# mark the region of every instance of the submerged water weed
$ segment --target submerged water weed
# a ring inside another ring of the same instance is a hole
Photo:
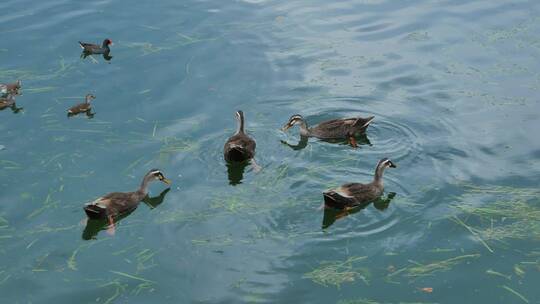
[[[0,168],[4,170],[18,170],[22,169],[22,165],[13,161],[5,160],[0,160]]]
[[[4,232],[10,230],[9,221],[6,219],[1,215],[0,216],[0,232]],[[7,237],[3,237],[1,233],[0,235],[0,239],[5,238]]]
[[[370,273],[368,269],[363,267],[356,267],[354,263],[364,260],[368,257],[364,256],[353,256],[344,261],[326,261],[321,263],[319,267],[303,275],[303,278],[309,279],[316,283],[326,287],[333,286],[340,288],[341,284],[349,282],[353,282],[357,279],[362,280],[367,285],[369,285],[369,280]]]
[[[398,270],[388,275],[389,278],[400,274],[406,277],[410,277],[415,278],[419,277],[430,276],[436,273],[450,270],[457,265],[471,260],[480,257],[480,254],[471,254],[467,255],[463,255],[440,261],[437,261],[426,264],[422,264],[414,261],[408,261],[414,265],[408,266]]]
[[[511,288],[505,285],[500,286],[500,287],[506,290],[517,297],[518,298],[522,300],[523,302],[528,303],[529,303],[529,300],[523,296],[523,295]]]
[[[137,265],[136,268],[136,273],[138,274],[147,269],[155,267],[157,265],[154,260],[154,256],[160,251],[158,250],[144,249],[143,250],[136,254]]]
[[[157,53],[164,51],[171,50],[184,46],[196,43],[216,40],[218,38],[197,38],[191,37],[181,33],[177,32],[176,34],[167,39],[167,43],[157,46],[152,43],[148,42],[125,42],[122,44],[129,48],[139,49],[142,53],[141,56],[144,56]]]
[[[540,190],[536,188],[518,188],[502,186],[487,186],[481,187],[470,185],[464,185],[466,192],[457,199],[461,202],[453,207],[457,210],[468,215],[468,224],[456,216],[450,218],[456,223],[464,227],[484,245],[489,251],[494,252],[486,241],[501,241],[505,239],[527,239],[540,240],[540,201],[537,199],[540,195]],[[494,202],[480,205],[476,203],[476,194],[491,197]]]
[[[162,139],[162,146],[159,152],[162,154],[167,154],[183,152],[191,152],[196,151],[199,147],[197,142],[185,139],[179,139],[175,137],[166,137]]]
[[[25,81],[30,80],[49,80],[62,77],[67,75],[74,67],[74,61],[68,64],[62,56],[59,59],[57,68],[53,69],[49,69],[46,73],[41,74],[41,73],[29,70],[17,69],[4,70],[0,70],[0,79],[24,79]],[[24,92],[27,92],[27,89],[24,89]]]
[[[373,300],[362,298],[358,298],[360,299],[355,299],[341,300],[336,303],[339,304],[391,304],[393,303],[387,302],[380,302]],[[399,302],[395,304],[431,304],[435,302],[433,302]]]

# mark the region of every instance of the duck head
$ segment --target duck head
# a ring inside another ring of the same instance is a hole
[[[377,167],[381,167],[388,168],[388,167],[392,168],[396,168],[397,167],[391,160],[387,158],[384,158],[380,160],[377,166]]]
[[[113,44],[112,40],[111,40],[107,38],[107,39],[104,40],[102,44],[103,49],[104,48],[110,46],[114,45]]]
[[[89,94],[86,95],[85,99],[86,103],[90,103],[90,101],[96,98],[94,95],[89,93]]]
[[[295,114],[290,117],[288,122],[280,129],[285,132],[286,131],[290,128],[297,124],[300,124],[305,123],[303,118],[301,115],[297,114]]]
[[[145,177],[145,180],[154,181],[160,181],[168,185],[172,184],[171,183],[171,181],[164,176],[162,172],[158,169],[153,169],[149,171]]]

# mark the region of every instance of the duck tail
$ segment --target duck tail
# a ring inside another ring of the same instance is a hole
[[[239,145],[230,145],[226,153],[226,160],[229,161],[241,162],[249,158],[247,152],[243,146]]]
[[[80,41],[78,41],[79,44],[82,49],[84,49],[84,43]]]
[[[90,204],[83,207],[84,210],[87,216],[92,219],[99,219],[106,218],[107,216],[107,209],[94,204]]]
[[[333,208],[339,209],[343,209],[347,206],[353,205],[355,201],[351,198],[345,197],[333,190],[330,190],[328,191],[323,192],[324,202],[326,206]]]

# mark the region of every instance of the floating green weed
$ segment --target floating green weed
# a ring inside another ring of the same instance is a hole
[[[158,252],[159,251],[154,251],[150,249],[143,249],[143,250],[136,254],[137,264],[136,273],[138,274],[147,269],[157,266],[157,265],[154,261],[154,257]]]
[[[196,142],[184,139],[179,139],[175,137],[167,137],[162,139],[163,144],[159,152],[166,154],[182,152],[194,151],[198,149],[198,143]]]
[[[413,261],[408,261],[413,265],[405,267],[394,272],[388,275],[388,277],[392,277],[400,274],[407,277],[417,277],[430,276],[434,274],[434,273],[451,270],[454,266],[471,260],[480,257],[480,254],[470,254],[468,255],[463,255],[440,261],[432,262],[427,264],[423,264]]]
[[[496,271],[489,269],[486,272],[486,274],[494,276],[496,276],[504,278],[508,280],[511,280],[511,275],[506,275]]]
[[[528,303],[529,303],[529,300],[523,296],[523,295],[511,288],[505,285],[500,286],[500,287],[508,291],[514,295],[522,300],[523,302]]]
[[[0,270],[0,285],[4,284],[7,280],[8,281],[11,276],[11,274],[7,274],[3,269],[1,272]]]
[[[504,186],[488,186],[480,187],[467,184],[463,186],[467,191],[457,199],[461,202],[454,206],[454,208],[464,214],[468,215],[467,224],[455,215],[451,219],[456,223],[464,227],[480,242],[491,252],[494,250],[488,245],[487,241],[501,241],[505,239],[529,239],[540,240],[540,202],[538,198],[540,195],[540,189],[534,188],[519,188]],[[476,194],[490,197],[494,200],[490,203],[479,204],[476,200]]]
[[[29,94],[36,93],[40,93],[49,92],[57,89],[58,88],[54,87],[48,86],[50,87],[44,87],[30,88],[26,88],[24,89],[24,93],[31,93]]]
[[[391,304],[393,303],[385,302],[380,302],[373,300],[362,298],[358,298],[360,299],[356,299],[342,300],[338,301],[337,304]],[[431,304],[434,302],[399,302],[395,304]]]
[[[370,275],[369,271],[365,268],[358,267],[354,266],[354,263],[364,260],[368,257],[365,256],[354,256],[356,257],[351,257],[344,261],[322,262],[318,268],[308,273],[304,274],[303,278],[309,279],[318,284],[325,286],[325,287],[332,286],[339,288],[343,283],[352,282],[358,279],[362,280],[367,286],[369,283],[368,279]]]

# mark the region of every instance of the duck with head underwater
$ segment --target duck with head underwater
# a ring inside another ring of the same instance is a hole
[[[353,208],[371,203],[382,195],[384,190],[383,173],[386,168],[396,168],[396,166],[389,158],[383,158],[378,163],[376,167],[373,181],[367,184],[357,183],[348,183],[341,186],[340,187],[323,192],[325,206],[338,209]]]
[[[335,119],[322,122],[313,127],[308,127],[307,123],[301,115],[297,114],[291,116],[288,122],[282,127],[282,132],[287,130],[295,125],[300,125],[300,135],[303,137],[314,137],[325,140],[340,139],[347,139],[350,145],[355,148],[358,147],[355,136],[362,134],[364,134],[367,128],[373,120],[375,116],[371,116],[366,118],[359,117],[353,118]]]
[[[137,208],[139,203],[146,197],[149,184],[154,181],[161,181],[168,185],[171,183],[163,174],[159,169],[151,169],[144,177],[140,186],[136,191],[130,192],[117,192],[109,193],[96,199],[92,202],[88,203],[84,206],[84,210],[89,218],[93,219],[108,218],[111,230],[111,232],[114,232],[114,218],[123,214],[131,212]]]
[[[8,97],[8,95],[21,95],[21,92],[22,84],[21,80],[17,80],[15,83],[0,84],[0,97]]]

